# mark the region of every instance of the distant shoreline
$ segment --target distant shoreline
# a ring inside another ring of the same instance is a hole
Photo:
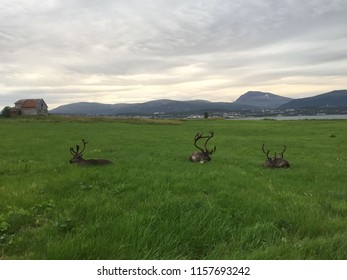
[[[287,116],[273,116],[265,117],[267,116],[261,117],[249,117],[239,118],[229,119],[232,120],[286,120],[290,121],[299,120],[347,120],[347,114],[340,114],[336,115],[307,115]]]

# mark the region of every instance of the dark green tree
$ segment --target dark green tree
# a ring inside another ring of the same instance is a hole
[[[2,117],[9,118],[11,115],[11,107],[7,106],[5,106],[2,111]]]
[[[208,112],[205,112],[204,114],[204,118],[206,118],[206,120],[209,116]]]

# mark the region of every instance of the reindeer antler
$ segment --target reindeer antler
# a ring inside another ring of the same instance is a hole
[[[197,141],[204,138],[207,138],[203,136],[203,133],[199,133],[199,132],[195,135],[194,140],[194,146],[200,150],[202,152],[204,152],[204,150],[200,147],[197,145]]]
[[[280,157],[278,158],[277,159],[277,154],[275,151],[274,155],[274,159],[273,157],[274,160],[278,159],[282,159],[283,157],[283,155],[286,150],[286,145],[284,145],[284,147],[283,151],[279,153]],[[266,154],[268,160],[272,160],[269,156],[269,154],[270,150],[269,150],[266,152],[265,153],[264,144],[262,144],[262,150],[264,153],[265,154]]]
[[[270,158],[269,155],[270,150],[269,149],[266,153],[264,148],[265,144],[263,142],[262,146],[262,150],[264,153],[265,154],[266,154],[267,159],[270,160],[272,159]]]
[[[75,152],[74,148],[70,147],[70,152],[74,157],[78,156],[82,156],[82,154],[85,149],[86,145],[89,142],[87,142],[83,139],[82,138],[83,146],[83,147],[81,151],[78,150],[80,150],[80,146],[78,145],[76,145],[76,150]]]
[[[280,157],[282,160],[283,156],[283,155],[286,150],[286,145],[284,145],[284,150],[280,153]]]
[[[213,146],[215,147],[211,150],[208,150],[207,145],[208,142],[212,137],[213,139],[214,133],[213,131],[208,132],[210,133],[210,136],[208,136],[204,137],[208,139],[206,140],[204,145],[205,149],[205,151],[212,155],[212,153],[216,151],[216,146]]]
[[[208,150],[209,154],[212,155],[216,150],[216,146],[213,146],[215,147],[211,150]]]
[[[207,150],[206,146],[209,140],[214,136],[214,132],[212,131],[208,132],[210,133],[210,136],[207,136],[203,137],[208,139],[206,140],[204,146],[206,150]]]
[[[194,138],[194,143],[195,147],[197,147],[200,151],[206,153],[204,152],[209,152],[211,154],[216,151],[216,146],[211,150],[208,149],[207,146],[208,141],[214,136],[214,132],[213,131],[209,131],[210,135],[208,136],[204,136],[203,133],[197,133]],[[204,142],[204,147],[205,149],[202,148],[197,145],[197,141],[201,139],[206,139],[205,144]]]
[[[87,142],[83,139],[82,138],[83,146],[82,151],[78,154],[82,155],[82,154],[85,149],[86,145],[88,142]]]
[[[70,147],[70,153],[74,156],[78,155],[79,147],[80,149],[79,145],[76,145],[76,150],[75,152],[74,148]]]

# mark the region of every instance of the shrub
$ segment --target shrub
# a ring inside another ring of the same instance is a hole
[[[11,108],[8,106],[7,106],[3,108],[2,113],[2,117],[9,118],[11,115]]]

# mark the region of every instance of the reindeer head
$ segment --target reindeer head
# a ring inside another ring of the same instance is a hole
[[[85,142],[84,138],[83,140],[82,138],[83,146],[83,147],[81,151],[80,150],[80,146],[78,145],[76,145],[76,150],[73,150],[75,149],[71,147],[70,150],[70,152],[73,157],[69,162],[72,163],[77,163],[83,160],[83,154],[82,154],[85,149],[85,147],[88,142]]]
[[[264,147],[264,143],[262,146],[262,150],[266,156],[267,158],[263,165],[264,167],[275,168],[286,168],[290,167],[289,163],[287,160],[283,159],[283,155],[286,150],[286,145],[284,145],[284,148],[282,152],[278,154],[280,155],[278,158],[276,153],[275,153],[273,158],[269,157],[270,150],[266,151],[265,151]]]
[[[191,155],[189,159],[194,162],[198,162],[203,163],[207,162],[211,160],[211,156],[216,150],[216,146],[212,149],[211,150],[207,148],[207,144],[210,139],[214,136],[214,132],[212,131],[210,131],[208,136],[204,136],[203,133],[197,133],[194,138],[194,146],[200,150],[199,152],[195,152]],[[206,139],[204,144],[204,148],[198,146],[197,143],[197,142],[202,139]]]
[[[71,147],[70,149],[70,153],[71,153],[73,157],[69,162],[72,163],[76,163],[80,166],[88,166],[103,165],[112,164],[112,161],[107,159],[89,159],[87,160],[83,159],[83,154],[82,154],[85,149],[87,142],[83,139],[82,138],[83,146],[83,147],[81,151],[80,150],[80,146],[78,145],[76,145],[76,151],[75,149]]]

